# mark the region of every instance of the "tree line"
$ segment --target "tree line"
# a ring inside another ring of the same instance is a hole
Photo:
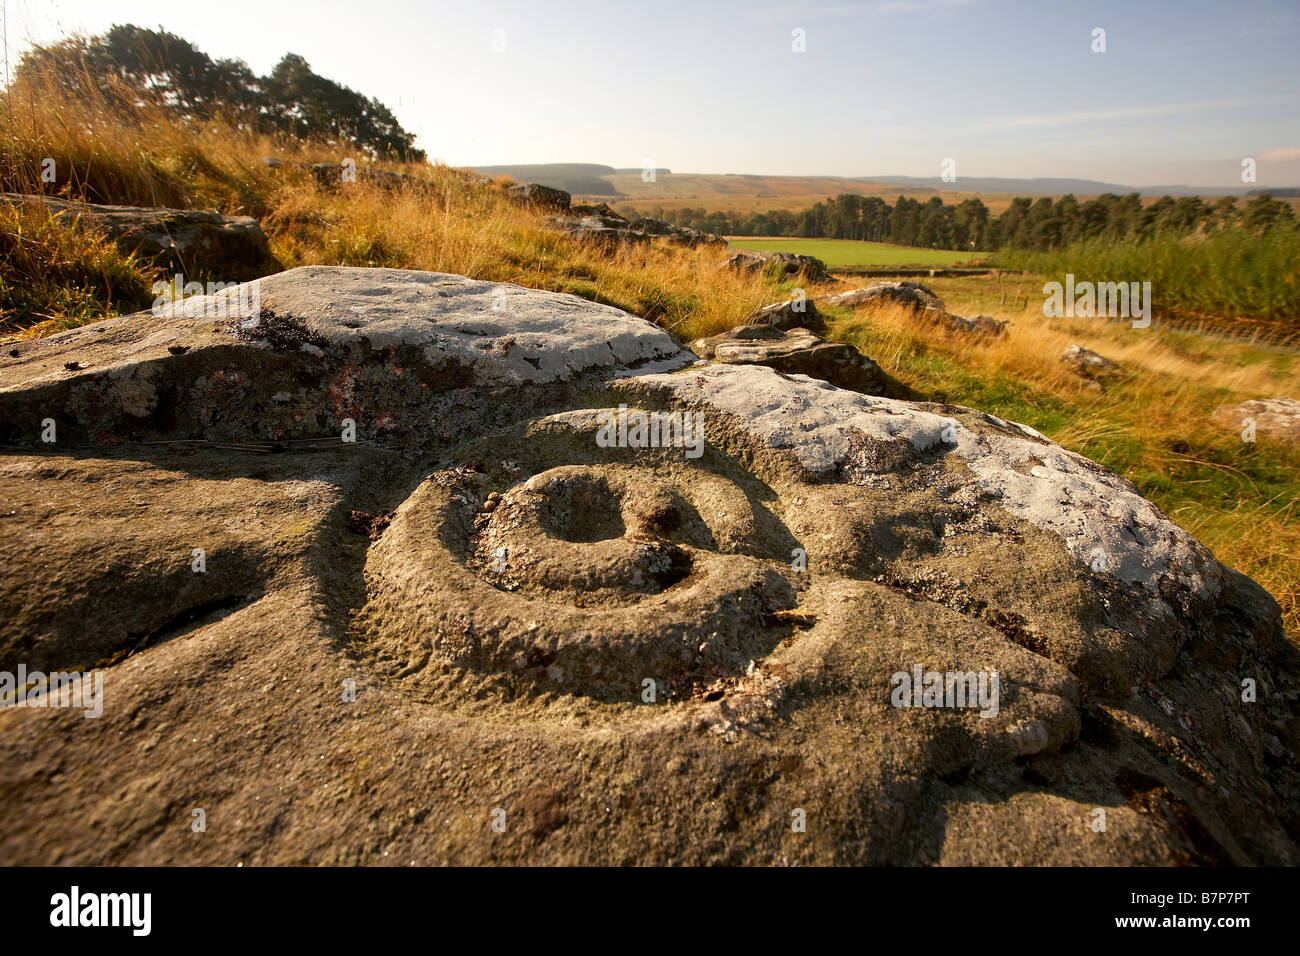
[[[1083,239],[1147,239],[1159,234],[1186,234],[1232,226],[1261,231],[1275,224],[1296,222],[1291,206],[1265,193],[1247,200],[1243,206],[1230,196],[1208,203],[1198,197],[1163,197],[1145,207],[1138,192],[1122,196],[1110,193],[1082,202],[1068,194],[1056,200],[1050,197],[1018,197],[996,218],[978,197],[949,204],[936,195],[924,202],[901,195],[892,206],[882,198],[847,194],[819,202],[802,211],[776,210],[751,214],[688,208],[652,210],[651,215],[675,224],[722,235],[807,237],[863,240],[917,247],[956,250],[991,250],[1005,247],[1052,251]]]
[[[267,76],[257,76],[242,59],[213,59],[186,40],[172,33],[116,24],[105,35],[67,38],[48,46],[36,46],[25,54],[15,73],[16,82],[28,77],[52,80],[65,95],[76,100],[94,94],[113,107],[157,106],[181,120],[206,121],[221,118],[242,129],[331,145],[353,144],[371,158],[424,159],[424,152],[413,147],[415,135],[406,131],[383,103],[314,73],[303,56],[287,53]]]

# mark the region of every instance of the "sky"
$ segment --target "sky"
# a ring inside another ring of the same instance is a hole
[[[116,22],[163,28],[186,38],[212,56],[242,59],[265,75],[286,51],[301,54],[316,72],[385,102],[430,156],[456,166],[578,161],[702,173],[938,176],[949,158],[956,176],[1076,177],[1130,185],[1242,186],[1242,160],[1255,159],[1257,185],[1300,185],[1300,0],[1090,0],[876,0],[820,3],[755,0],[544,2],[540,0],[366,0],[171,2],[124,0],[4,0],[5,51],[10,70],[26,48],[72,32],[99,33]],[[1104,52],[1095,51],[1097,30],[1104,30]]]

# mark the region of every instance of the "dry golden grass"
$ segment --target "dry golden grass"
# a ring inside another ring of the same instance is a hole
[[[218,123],[185,126],[155,107],[113,108],[107,98],[63,102],[54,89],[29,83],[14,86],[0,101],[7,132],[0,140],[0,186],[11,192],[53,191],[37,179],[44,158],[55,159],[60,194],[93,202],[199,208],[258,217],[275,253],[286,265],[325,264],[396,267],[446,272],[572,293],[623,308],[685,333],[733,325],[769,299],[761,276],[742,276],[720,270],[727,248],[630,247],[612,253],[563,237],[545,227],[545,216],[509,202],[502,180],[485,186],[461,171],[428,164],[375,164],[422,180],[423,187],[389,191],[361,182],[328,187],[300,168],[268,168],[263,157],[300,162],[337,162],[356,151],[283,142]]]
[[[59,217],[36,206],[0,206],[0,336],[16,332],[22,337],[37,337],[144,306],[149,300],[150,276],[142,264],[120,252],[113,243],[90,227],[70,228]]]
[[[567,238],[546,227],[543,216],[510,203],[501,190],[467,187],[444,190],[436,203],[415,190],[395,193],[347,187],[323,191],[307,176],[297,176],[277,189],[264,222],[275,251],[288,266],[312,263],[423,269],[573,293],[634,312],[679,332],[705,327],[734,325],[768,300],[761,276],[739,276],[722,270],[726,247],[629,246],[611,251]]]

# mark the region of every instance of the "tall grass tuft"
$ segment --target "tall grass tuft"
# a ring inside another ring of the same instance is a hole
[[[1084,240],[1055,251],[1004,250],[998,257],[999,264],[1027,270],[1059,281],[1067,273],[1073,273],[1076,281],[1113,282],[1150,281],[1154,311],[1162,317],[1212,321],[1226,318],[1245,325],[1272,324],[1290,333],[1300,333],[1300,225],[1282,223],[1260,233],[1234,227],[1183,237],[1166,234],[1145,240],[1129,239],[1118,241]]]
[[[21,333],[27,336],[40,336],[124,312],[145,308],[150,301],[151,278],[147,269],[132,257],[121,254],[114,244],[91,229],[61,222],[57,216],[39,208],[0,206],[0,334]]]

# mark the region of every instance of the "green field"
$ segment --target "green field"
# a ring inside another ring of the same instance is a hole
[[[729,240],[732,249],[754,251],[779,251],[813,256],[821,260],[830,268],[865,268],[889,266],[948,267],[979,261],[985,254],[946,250],[926,249],[882,243],[850,240],[797,238],[758,238],[736,237]]]

